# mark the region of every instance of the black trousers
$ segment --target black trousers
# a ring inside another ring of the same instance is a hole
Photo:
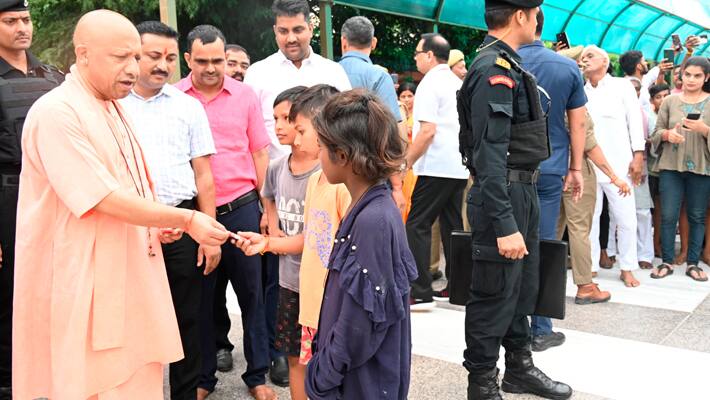
[[[283,356],[283,352],[277,351],[274,344],[275,338],[276,315],[278,302],[278,255],[268,253],[262,256],[264,297],[265,299],[265,318],[269,341],[269,348],[270,360],[273,361],[277,358]],[[226,304],[226,293],[228,281],[227,273],[225,269],[218,268],[215,272],[216,276],[214,307],[214,311],[216,346],[217,349],[225,349],[231,352],[235,348],[228,336],[231,325],[231,321]]]
[[[531,184],[511,183],[508,190],[515,218],[519,231],[524,237],[529,254],[524,259],[515,261],[499,256],[496,237],[491,218],[484,212],[480,186],[474,185],[468,195],[468,216],[472,229],[473,268],[472,273],[471,299],[466,306],[465,327],[466,350],[464,352],[464,365],[469,372],[470,378],[491,370],[497,365],[501,343],[510,352],[529,349],[530,341],[530,328],[527,316],[533,313],[536,303],[539,285],[539,222],[540,216],[538,199],[535,186]]]
[[[2,266],[0,270],[0,387],[11,387],[12,343],[12,323],[14,264],[16,217],[18,194],[18,186],[0,186],[0,245],[2,249]]]
[[[199,321],[200,317],[200,304],[202,293],[202,277],[204,265],[200,268],[196,267],[198,245],[189,235],[185,234],[180,240],[170,244],[162,245],[162,249],[171,293],[179,328],[184,355],[184,359],[170,364],[169,369],[171,400],[195,399],[201,370],[201,354]]]
[[[449,254],[450,239],[452,230],[461,230],[463,225],[461,210],[463,202],[463,192],[468,180],[423,176],[418,176],[412,196],[412,206],[406,224],[407,240],[418,268],[418,278],[411,284],[412,288],[411,295],[415,298],[427,300],[431,300],[433,292],[432,287],[432,276],[430,271],[431,243],[431,228],[438,216],[441,230],[441,238],[444,248],[444,255]],[[450,264],[447,259],[446,268],[446,275],[450,277]]]
[[[265,376],[269,369],[268,336],[266,329],[262,263],[259,256],[248,257],[239,249],[228,242],[222,245],[222,256],[218,268],[224,269],[236,294],[242,315],[244,356],[247,362],[247,369],[241,376],[246,385],[251,388],[265,383]],[[212,392],[217,384],[216,369],[216,358],[214,314],[214,291],[217,276],[213,273],[202,278],[203,287],[200,317],[200,339],[202,346],[202,371],[199,387]],[[232,232],[245,231],[258,232],[261,214],[259,210],[258,201],[254,200],[224,215],[218,215],[217,220]]]
[[[279,299],[279,256],[272,253],[266,253],[262,258],[262,263],[264,270],[264,281],[265,313],[266,325],[269,341],[269,355],[272,362],[276,359],[284,356],[283,352],[277,350],[275,345],[276,329],[277,311]]]
[[[216,347],[218,350],[225,349],[231,352],[234,348],[234,346],[228,338],[229,331],[231,327],[231,320],[227,309],[226,300],[226,291],[228,282],[228,278],[226,270],[222,268],[218,268],[212,273],[216,275],[214,298],[214,319],[215,331]]]
[[[603,197],[603,205],[602,212],[600,216],[600,230],[599,234],[600,248],[602,250],[606,250],[608,245],[610,219],[608,201],[605,194]]]

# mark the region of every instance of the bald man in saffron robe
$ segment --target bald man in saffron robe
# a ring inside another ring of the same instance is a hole
[[[18,209],[13,344],[13,393],[16,399],[48,398],[54,400],[99,399],[163,399],[163,365],[181,359],[183,355],[159,240],[175,240],[183,231],[201,244],[213,246],[223,243],[229,235],[225,228],[206,215],[196,211],[168,207],[155,202],[150,179],[141,148],[135,137],[131,123],[116,100],[128,95],[139,74],[137,62],[141,48],[140,36],[131,22],[119,14],[104,9],[85,14],[79,21],[74,34],[76,62],[63,84],[38,100],[28,114],[22,136],[23,160]]]

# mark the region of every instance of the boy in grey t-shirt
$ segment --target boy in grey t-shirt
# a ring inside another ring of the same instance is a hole
[[[275,202],[281,231],[287,236],[294,236],[302,233],[304,226],[304,210],[306,190],[309,177],[321,168],[319,164],[302,174],[294,175],[289,165],[291,154],[280,159],[272,161],[269,166],[265,182],[262,191],[262,196]],[[299,289],[299,273],[301,258],[300,254],[279,255],[279,285],[284,288],[297,293]]]

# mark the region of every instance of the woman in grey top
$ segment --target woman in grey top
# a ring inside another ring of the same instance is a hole
[[[654,270],[650,277],[658,279],[673,273],[673,263],[676,226],[678,222],[681,203],[685,199],[690,227],[690,235],[686,275],[697,281],[707,281],[707,275],[698,265],[705,229],[706,212],[710,195],[710,147],[708,143],[708,135],[710,131],[710,94],[707,89],[710,76],[710,61],[703,57],[694,57],[688,60],[682,73],[683,85],[682,94],[668,96],[661,105],[654,133],[650,141],[659,158],[654,170],[659,171],[662,209],[661,240],[663,263]]]

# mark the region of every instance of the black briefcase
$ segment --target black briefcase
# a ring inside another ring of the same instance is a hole
[[[535,315],[543,316],[562,320],[565,316],[567,271],[566,265],[567,255],[567,241],[540,240],[540,287],[536,306]],[[449,282],[450,298],[450,303],[456,305],[465,305],[470,298],[470,292],[473,263],[471,248],[471,233],[463,231],[452,231],[450,253],[447,259],[451,262]]]
[[[564,319],[565,315],[566,297],[567,270],[566,266],[568,251],[568,243],[564,241],[550,240],[540,240],[540,284],[537,303],[535,310],[535,315],[558,319]]]

